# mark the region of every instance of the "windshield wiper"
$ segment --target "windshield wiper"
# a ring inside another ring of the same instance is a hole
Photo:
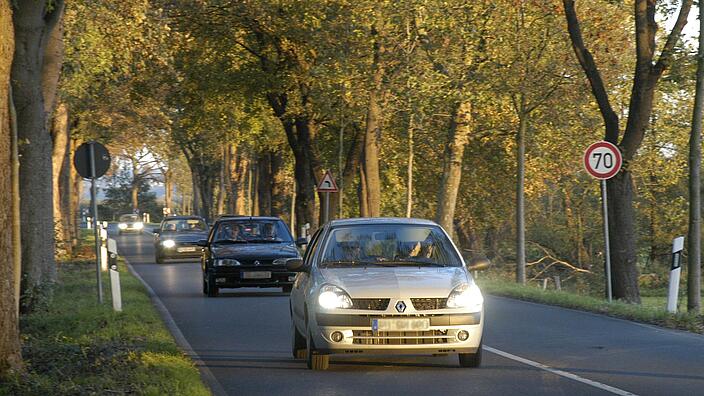
[[[401,260],[393,260],[386,263],[401,265],[424,266],[441,267],[447,267],[447,265],[431,261],[420,260],[406,259]]]
[[[367,266],[371,265],[376,266],[385,266],[384,264],[377,262],[357,260],[332,260],[328,261],[325,261],[320,264],[325,267],[329,266],[333,266],[338,265],[343,266],[347,265],[348,266]]]
[[[243,240],[238,240],[222,239],[224,240],[220,240],[212,242],[212,244],[234,244],[247,243],[247,241]]]
[[[247,240],[247,242],[254,243],[279,243],[284,242],[280,239],[249,239],[251,240]]]

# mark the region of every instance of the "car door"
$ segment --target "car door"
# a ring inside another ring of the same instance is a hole
[[[322,229],[319,229],[314,235],[303,257],[304,265],[306,271],[299,272],[296,276],[291,292],[292,312],[294,321],[299,324],[304,323],[304,319],[305,302],[306,296],[305,292],[308,288],[311,280],[310,270],[312,266],[312,260],[318,247]],[[305,325],[299,326],[304,329]]]

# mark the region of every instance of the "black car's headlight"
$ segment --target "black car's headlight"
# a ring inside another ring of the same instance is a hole
[[[318,295],[318,302],[319,306],[325,309],[347,309],[352,308],[352,301],[348,294],[342,289],[333,285],[323,285],[320,289]]]
[[[447,304],[447,308],[468,308],[474,311],[479,311],[482,309],[483,301],[483,297],[478,287],[473,281],[469,283],[465,283],[458,286],[452,291],[448,297]]]
[[[238,260],[232,259],[215,259],[213,263],[214,266],[219,267],[225,267],[240,266],[241,264]]]

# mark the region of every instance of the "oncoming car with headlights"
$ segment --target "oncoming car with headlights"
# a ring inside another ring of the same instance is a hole
[[[201,265],[203,278],[203,293],[210,297],[217,297],[221,288],[260,287],[281,287],[284,292],[289,292],[295,275],[287,270],[285,259],[300,257],[291,235],[284,222],[276,217],[223,216],[215,222],[207,240],[200,243],[204,247]]]
[[[479,367],[482,358],[483,297],[457,249],[442,228],[434,222],[414,219],[374,218],[335,220],[320,228],[312,239],[303,259],[287,259],[287,268],[298,273],[290,296],[292,323],[292,354],[297,358],[305,357],[309,368],[322,371],[328,367],[330,354],[457,354],[462,367]]]
[[[121,236],[123,233],[132,232],[139,233],[144,229],[144,224],[141,219],[139,215],[135,214],[124,214],[119,217],[118,222],[118,232]]]
[[[202,247],[199,246],[199,241],[206,239],[208,235],[208,228],[203,218],[196,216],[173,216],[164,218],[159,228],[153,229],[154,235],[155,261],[160,264],[167,259],[196,258],[200,258],[202,253]]]

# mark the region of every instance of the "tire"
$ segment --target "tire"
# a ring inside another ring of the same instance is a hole
[[[291,321],[292,345],[292,355],[294,359],[302,359],[306,358],[306,350],[307,346],[305,337],[298,332],[292,317]]]
[[[283,286],[282,287],[282,292],[285,293],[291,293],[292,289],[292,285],[285,285]]]
[[[329,369],[329,355],[318,354],[315,348],[310,331],[309,330],[306,340],[307,345],[306,354],[307,367],[312,370],[317,371],[323,371]]]
[[[155,260],[157,264],[164,264],[165,261],[163,255],[162,255],[160,250],[157,250],[155,256]]]
[[[208,295],[208,287],[205,275],[203,275],[202,280],[203,295],[204,294]]]
[[[474,368],[480,367],[482,359],[482,344],[481,341],[476,353],[471,354],[467,354],[459,353],[459,363],[461,367]]]
[[[208,276],[207,285],[207,296],[210,297],[217,297],[219,294],[219,289],[215,284],[215,280],[213,276]]]

